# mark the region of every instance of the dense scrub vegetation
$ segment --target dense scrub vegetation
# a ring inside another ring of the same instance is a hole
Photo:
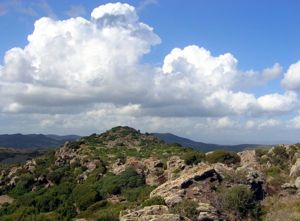
[[[213,198],[205,200],[216,200],[212,205],[217,209],[218,213],[227,214],[230,220],[259,220],[265,217],[272,221],[272,216],[266,212],[271,209],[288,208],[294,211],[299,209],[296,198],[290,205],[288,202],[274,203],[276,199],[276,194],[287,179],[290,165],[296,161],[293,154],[298,151],[300,146],[291,147],[288,151],[281,146],[276,147],[271,150],[263,149],[256,150],[255,156],[260,165],[268,183],[267,190],[271,200],[263,206],[255,197],[255,192],[247,182],[247,171],[241,169],[241,156],[234,152],[220,150],[214,151],[206,154],[176,145],[165,144],[151,136],[129,128],[122,128],[118,127],[99,135],[95,134],[69,143],[60,149],[48,153],[35,159],[34,169],[30,169],[32,165],[25,166],[15,165],[10,167],[2,165],[1,170],[5,175],[1,181],[5,183],[9,173],[13,167],[19,168],[15,173],[14,185],[0,185],[0,195],[9,195],[15,199],[13,203],[0,205],[0,220],[38,220],[70,220],[75,217],[91,220],[111,221],[118,220],[120,212],[126,209],[141,208],[156,205],[168,205],[162,196],[150,197],[150,193],[158,186],[147,184],[143,165],[134,164],[136,159],[144,163],[149,159],[154,164],[154,159],[160,159],[159,166],[153,165],[154,175],[160,179],[161,184],[167,181],[160,176],[165,172],[173,174],[175,178],[182,174],[183,168],[190,168],[205,164],[224,163],[226,168],[234,168],[223,173],[221,178],[217,176],[211,178],[206,186],[200,186],[206,191],[215,193],[207,196]],[[170,213],[174,213],[196,221],[199,214],[199,206],[194,200],[189,198],[180,202],[170,208]],[[179,158],[179,167],[166,172],[167,162],[174,156]],[[123,165],[132,157],[134,166],[128,166],[120,171],[114,173],[113,167],[118,164]],[[222,178],[222,184],[213,184]],[[198,177],[198,182],[206,177]],[[74,155],[73,159],[68,159]]]

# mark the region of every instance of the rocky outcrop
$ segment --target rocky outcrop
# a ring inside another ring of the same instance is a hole
[[[289,175],[293,177],[298,177],[296,176],[300,175],[300,158],[298,158],[295,163],[291,168],[290,170],[290,174]]]
[[[259,201],[264,199],[266,194],[265,187],[265,179],[262,173],[258,171],[252,171],[250,170],[246,176],[247,182],[250,188],[253,192],[253,193],[255,200]]]
[[[133,167],[139,173],[145,176],[147,186],[148,185],[159,185],[166,181],[166,179],[164,175],[164,165],[162,161],[154,158],[143,159],[141,160],[134,157],[128,157],[125,162],[124,160],[118,159],[112,166],[112,172],[115,174],[119,174],[124,171],[129,167]]]
[[[197,221],[218,221],[220,220],[220,216],[215,208],[209,204],[200,202],[198,207],[197,210],[199,211],[199,215],[197,219]]]
[[[179,175],[187,166],[184,161],[180,157],[176,156],[172,156],[167,162],[167,167],[166,176],[168,180],[172,180],[178,178]]]
[[[35,171],[36,167],[36,162],[34,159],[32,160],[27,161],[23,167],[23,168],[31,173],[33,173]]]
[[[261,167],[256,158],[256,155],[255,150],[244,150],[246,151],[239,152],[238,155],[239,155],[241,160],[240,163],[242,168],[247,169],[255,170],[259,170]]]
[[[222,178],[220,174],[211,166],[204,164],[197,165],[198,166],[184,170],[179,178],[172,180],[168,181],[161,185],[151,192],[150,197],[158,196],[163,197],[165,201],[168,206],[173,206],[185,199],[193,199],[198,202],[209,203],[214,197],[214,190],[219,183],[221,182]]]
[[[159,185],[165,182],[166,180],[165,176],[164,175],[164,164],[161,160],[153,158],[148,158],[150,159],[143,160],[143,162],[146,168],[144,172],[144,174],[146,178],[146,184],[149,185],[153,186],[154,185]]]
[[[76,153],[78,148],[79,150],[80,146],[78,145],[75,149],[74,145],[71,144],[73,143],[67,142],[64,145],[55,152],[55,160],[56,158],[55,165],[58,166],[62,166],[66,164],[70,164],[70,161],[74,159],[76,157],[77,153]]]
[[[126,210],[121,212],[120,215],[120,221],[178,221],[182,220],[179,215],[175,214],[171,214],[167,206],[159,205],[152,205],[154,206],[149,206],[142,209]],[[187,218],[184,220],[189,221]]]

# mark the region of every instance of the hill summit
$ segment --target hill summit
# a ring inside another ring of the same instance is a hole
[[[168,144],[147,133],[142,133],[138,130],[128,127],[119,126],[100,134],[95,134],[68,142],[54,150],[21,164],[7,165],[1,165],[0,172],[0,214],[1,220],[40,220],[66,220],[89,221],[108,220],[135,221],[150,220],[171,221],[175,220],[205,221],[226,220],[230,221],[243,220],[258,220],[275,221],[284,216],[287,220],[299,220],[300,160],[300,144],[293,145],[277,146],[273,148],[242,151],[238,153],[222,150],[204,153],[174,144]]]

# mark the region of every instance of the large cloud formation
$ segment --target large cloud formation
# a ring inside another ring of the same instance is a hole
[[[79,118],[84,118],[84,122],[88,121],[87,116],[95,123],[95,118],[103,119],[108,118],[112,124],[117,123],[131,124],[137,117],[142,123],[155,125],[159,125],[157,118],[161,122],[181,119],[182,125],[188,125],[182,121],[194,122],[181,118],[198,117],[199,125],[214,124],[218,129],[236,125],[229,117],[235,118],[277,116],[295,111],[299,105],[297,90],[300,90],[300,62],[290,66],[282,81],[282,85],[288,90],[284,94],[266,94],[258,97],[253,93],[244,91],[241,85],[246,86],[265,84],[281,75],[282,67],[277,63],[273,66],[260,71],[242,71],[238,69],[238,61],[232,54],[227,53],[216,56],[212,55],[210,51],[196,45],[190,45],[184,48],[175,48],[166,56],[161,67],[142,63],[142,57],[150,52],[152,46],[159,44],[161,40],[155,33],[152,27],[139,21],[135,8],[127,4],[117,3],[110,3],[94,9],[89,20],[81,17],[60,20],[44,17],[35,22],[33,33],[28,36],[28,44],[23,48],[13,48],[6,52],[3,63],[0,67],[0,91],[1,95],[0,113],[6,117],[12,113],[34,117],[41,127],[51,126],[55,123],[67,125],[71,125],[70,121]],[[270,120],[265,124],[259,119],[259,125],[269,125]],[[246,129],[249,121],[244,119]],[[77,125],[82,125],[77,121]]]

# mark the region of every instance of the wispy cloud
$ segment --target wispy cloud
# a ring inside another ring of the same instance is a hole
[[[73,5],[69,8],[70,9],[66,11],[66,15],[70,16],[68,17],[73,17],[84,16],[86,13],[85,7],[81,5]]]
[[[46,0],[29,1],[21,0],[3,0],[0,4],[0,16],[6,15],[7,13],[11,13],[11,12],[23,15],[35,17],[42,16],[46,16],[54,18],[56,18],[56,16],[54,12],[51,7]]]
[[[150,5],[158,4],[158,0],[141,0],[137,8],[138,11],[140,11],[144,9]]]

